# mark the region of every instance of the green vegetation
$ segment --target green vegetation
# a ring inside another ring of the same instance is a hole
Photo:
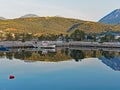
[[[77,41],[81,41],[85,39],[85,32],[78,29],[76,30],[70,35],[73,40]]]
[[[115,37],[111,35],[105,35],[105,36],[101,38],[101,42],[111,42],[115,41]]]

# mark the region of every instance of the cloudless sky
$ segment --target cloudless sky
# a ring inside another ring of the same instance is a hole
[[[114,10],[120,8],[120,0],[0,0],[0,16],[7,18],[17,18],[22,16],[26,14],[35,14],[41,16],[59,16],[71,18],[77,18],[83,20],[93,21],[97,21],[102,17]]]

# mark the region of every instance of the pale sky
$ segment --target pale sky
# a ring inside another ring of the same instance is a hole
[[[119,9],[120,7],[120,0],[0,0],[0,16],[10,19],[13,18],[17,18],[22,16],[26,14],[35,14],[41,16],[59,16],[71,18],[75,18],[83,20],[92,21],[97,21],[102,17],[107,14],[116,9]]]

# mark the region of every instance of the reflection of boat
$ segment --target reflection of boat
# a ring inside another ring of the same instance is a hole
[[[0,51],[9,51],[9,48],[5,46],[0,46]]]
[[[49,50],[45,49],[43,51],[42,49],[42,54],[45,55],[49,52],[47,51]]]
[[[57,46],[55,45],[49,45],[45,46],[41,45],[40,47],[39,45],[39,48],[44,49],[53,49]]]
[[[50,41],[42,41],[42,43],[39,47],[39,48],[44,49],[53,49],[57,46],[56,45],[52,45],[48,42]]]
[[[50,54],[52,52],[56,52],[56,49],[41,49],[43,55],[47,55],[50,51]]]
[[[41,49],[41,51],[53,52],[56,52],[56,49]]]

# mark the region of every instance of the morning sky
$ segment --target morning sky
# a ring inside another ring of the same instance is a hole
[[[22,16],[26,14],[35,14],[41,16],[59,16],[71,18],[77,18],[83,20],[93,21],[97,21],[102,17],[110,12],[115,9],[120,8],[120,0],[0,0],[0,16],[2,16],[6,18],[17,18]]]

